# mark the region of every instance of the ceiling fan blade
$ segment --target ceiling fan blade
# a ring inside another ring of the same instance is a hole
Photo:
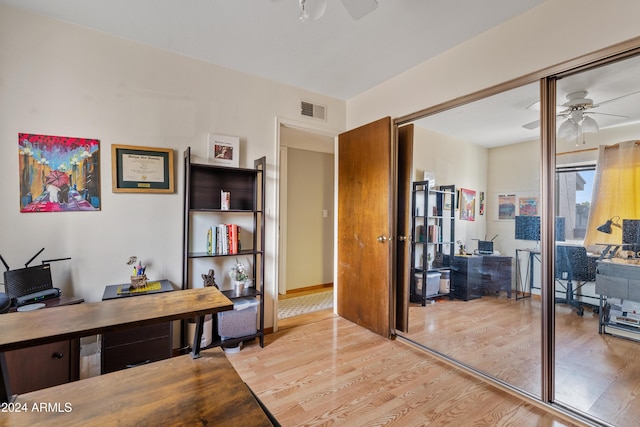
[[[583,113],[586,115],[587,114],[595,114],[603,116],[607,116],[614,117],[623,118],[627,119],[631,117],[626,116],[613,114],[604,113],[588,111]]]
[[[618,97],[601,102],[597,104],[593,105],[593,107],[598,107],[605,104],[622,99],[623,98],[636,94],[640,93],[640,89],[639,91],[635,91]]]
[[[375,0],[342,0],[342,2],[345,7],[354,20],[358,20],[375,10],[379,3]]]
[[[540,120],[535,120],[535,121],[522,125],[523,128],[531,130],[538,128],[540,125]]]

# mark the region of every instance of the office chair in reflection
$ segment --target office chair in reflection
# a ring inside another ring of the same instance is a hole
[[[598,306],[581,301],[575,298],[580,289],[588,282],[594,282],[596,278],[595,265],[595,259],[590,259],[587,254],[585,247],[577,246],[568,246],[556,245],[555,278],[557,283],[564,287],[565,295],[563,298],[555,297],[555,304],[565,304],[575,307],[579,316],[583,316],[584,310],[583,306],[588,306],[597,311]]]

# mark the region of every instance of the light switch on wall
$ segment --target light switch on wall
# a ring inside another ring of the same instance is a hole
[[[322,214],[323,218],[327,218],[328,216],[328,210],[324,209],[323,208]]]

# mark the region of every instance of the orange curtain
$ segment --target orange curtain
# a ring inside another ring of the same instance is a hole
[[[612,233],[608,234],[597,231],[597,227],[614,217],[622,226],[622,219],[640,219],[640,141],[629,141],[609,146],[599,146],[598,157],[592,195],[592,199],[584,245],[588,247],[601,243],[620,244],[622,239],[621,228],[612,227]]]

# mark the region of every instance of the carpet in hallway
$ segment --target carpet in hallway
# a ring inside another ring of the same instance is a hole
[[[283,319],[326,309],[333,307],[333,290],[328,291],[319,292],[302,296],[284,299],[278,301],[278,319]]]

